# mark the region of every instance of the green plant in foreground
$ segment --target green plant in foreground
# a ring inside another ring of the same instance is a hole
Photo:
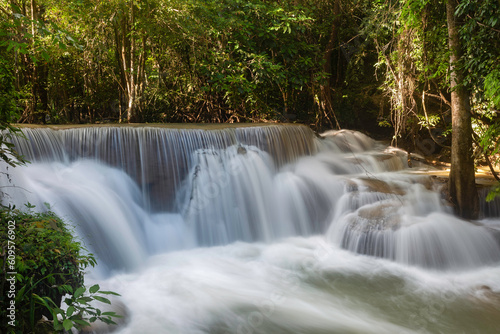
[[[112,318],[118,318],[122,317],[114,312],[101,312],[101,310],[91,305],[94,300],[105,303],[111,304],[110,300],[98,294],[120,296],[117,293],[109,291],[102,291],[97,283],[89,288],[89,294],[85,295],[86,287],[79,287],[75,292],[70,285],[61,286],[70,294],[70,298],[65,298],[64,302],[69,306],[66,310],[62,309],[48,297],[41,297],[35,294],[36,301],[45,306],[51,313],[54,320],[54,328],[56,331],[69,330],[74,327],[79,330],[98,320],[108,324],[116,324]]]
[[[119,317],[113,312],[102,312],[91,303],[95,301],[111,304],[109,300],[102,295],[118,295],[113,292],[101,291],[98,285],[90,287],[87,295],[84,283],[84,270],[90,266],[94,267],[96,263],[94,256],[86,251],[82,244],[75,239],[67,225],[52,212],[32,212],[33,206],[27,203],[28,213],[9,207],[0,207],[0,234],[10,238],[0,238],[0,266],[3,270],[0,275],[1,282],[5,282],[15,275],[15,291],[6,291],[11,288],[5,284],[0,284],[0,304],[5,305],[14,299],[4,292],[15,292],[15,326],[8,325],[4,320],[0,325],[0,333],[39,333],[39,320],[44,316],[53,320],[53,330],[58,332],[72,328],[80,329],[97,320],[113,325],[112,317]],[[1,307],[0,314],[1,319],[7,319],[7,308]],[[63,299],[68,308],[63,311],[60,306]]]

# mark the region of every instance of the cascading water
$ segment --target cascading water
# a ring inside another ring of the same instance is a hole
[[[328,132],[317,138],[306,126],[272,126],[215,129],[144,127],[23,128],[28,140],[16,139],[16,148],[32,162],[27,166],[8,170],[12,182],[5,200],[20,206],[27,201],[42,209],[47,202],[54,211],[73,224],[89,248],[97,254],[100,266],[86,278],[122,295],[121,300],[128,309],[127,323],[117,330],[122,333],[499,333],[500,327],[500,220],[493,217],[473,224],[454,217],[439,191],[440,183],[431,177],[410,173],[405,152],[385,146],[359,133],[350,131]]]

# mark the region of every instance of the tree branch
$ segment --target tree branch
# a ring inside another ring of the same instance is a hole
[[[500,178],[497,172],[495,171],[493,166],[490,160],[489,156],[485,151],[483,154],[485,159],[492,174],[495,179],[500,182]]]
[[[451,107],[451,105],[450,101],[447,100],[441,92],[439,92],[440,95],[433,94],[431,93],[425,92],[425,95],[431,97],[433,97],[440,100],[446,104],[447,105]]]
[[[478,21],[475,22],[480,26],[490,29],[496,32],[500,33],[500,30],[496,29],[485,24]],[[470,19],[473,19],[470,14],[466,16]]]

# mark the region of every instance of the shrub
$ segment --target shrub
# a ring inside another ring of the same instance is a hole
[[[22,333],[37,332],[37,323],[44,315],[49,319],[54,319],[53,326],[56,331],[73,327],[81,328],[98,319],[113,324],[111,317],[116,316],[110,312],[101,314],[99,310],[88,304],[95,299],[103,302],[110,303],[107,299],[96,295],[97,293],[110,294],[116,293],[100,291],[97,285],[90,288],[90,295],[84,297],[84,270],[89,266],[94,266],[96,261],[93,255],[87,253],[81,244],[75,239],[65,223],[52,212],[36,213],[30,210],[34,207],[27,204],[29,211],[23,212],[13,208],[4,208],[0,210],[0,235],[8,237],[0,239],[1,254],[0,265],[2,272],[0,291],[1,305],[7,305],[11,303],[13,291],[15,294],[15,327],[7,324],[9,320],[7,307],[1,307],[0,314],[2,321],[1,333]],[[73,296],[64,300],[69,307],[66,311],[60,309],[62,297],[68,293]],[[7,280],[15,275],[15,285],[11,286]],[[56,320],[58,314],[61,320]]]

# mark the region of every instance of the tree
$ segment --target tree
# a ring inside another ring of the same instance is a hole
[[[475,139],[480,146],[485,161],[495,178],[500,182],[500,177],[494,169],[500,162],[498,154],[500,147],[500,117],[499,112],[500,106],[500,4],[497,0],[468,0],[460,3],[457,7],[457,14],[465,19],[461,29],[461,40],[463,48],[467,53],[463,63],[467,74],[465,83],[472,93],[472,108],[473,126],[475,134]],[[488,196],[487,200],[493,199],[500,191],[500,183],[498,183],[496,189]]]
[[[475,181],[475,169],[472,145],[472,133],[470,103],[470,94],[464,85],[464,74],[460,62],[462,55],[462,51],[459,33],[459,24],[455,15],[457,3],[456,0],[448,0],[446,4],[450,54],[450,77],[452,120],[452,138],[451,165],[449,177],[449,190],[452,202],[455,204],[455,210],[458,215],[464,218],[473,219],[477,218],[479,209],[478,196]]]
[[[327,76],[324,80],[323,84],[320,87],[321,94],[320,109],[321,110],[332,127],[334,126],[330,117],[331,114],[335,121],[335,126],[340,130],[340,125],[335,114],[333,106],[331,87],[332,67],[332,55],[337,43],[340,21],[340,0],[334,0],[333,13],[334,16],[329,39],[326,46],[323,57],[323,71]]]
[[[127,106],[126,113],[128,122],[136,122],[141,118],[138,114],[138,107],[144,87],[145,73],[145,66],[147,55],[147,43],[148,35],[143,31],[144,21],[148,20],[149,4],[147,1],[143,1],[140,8],[136,1],[131,0],[126,3],[118,3],[119,9],[113,19],[113,26],[117,59],[120,71],[121,85],[126,101]]]

